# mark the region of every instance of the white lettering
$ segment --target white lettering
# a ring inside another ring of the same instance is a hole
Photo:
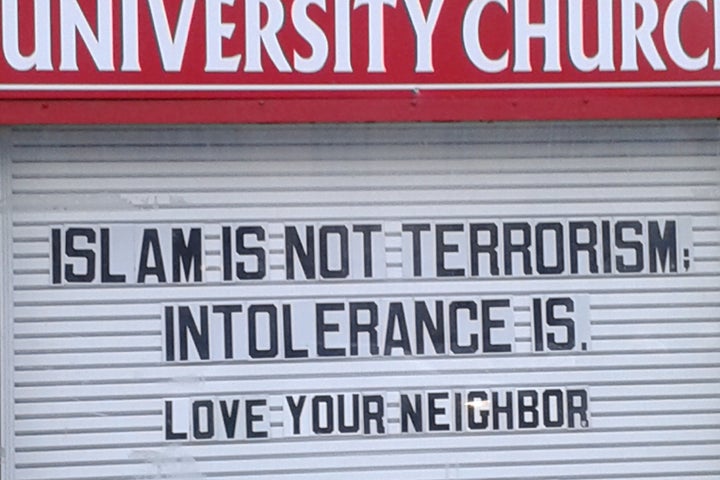
[[[351,45],[350,22],[350,0],[335,0],[335,61],[334,72],[339,73],[350,73],[353,71],[351,63]]]
[[[136,72],[141,71],[139,60],[139,45],[138,22],[138,0],[123,0],[122,7],[122,16],[123,20],[122,27],[123,53],[123,62],[121,68],[122,71],[129,71]]]
[[[426,19],[420,0],[405,0],[405,5],[412,23],[416,38],[416,72],[434,72],[433,57],[432,39],[444,0],[433,0]]]
[[[77,0],[61,0],[61,58],[60,71],[78,71],[77,56],[76,31],[85,44],[97,67],[101,71],[114,71],[113,50],[113,33],[112,0],[97,0],[97,13],[98,33],[96,37]]]
[[[223,5],[233,6],[236,0],[206,0],[206,64],[205,71],[210,72],[237,72],[242,57],[240,54],[230,57],[224,57],[222,51],[222,45],[223,39],[228,39],[232,37],[235,29],[235,24],[222,23],[222,9]]]
[[[584,45],[584,0],[569,0],[568,7],[569,27],[568,38],[570,59],[575,67],[584,72],[588,72],[596,70],[605,71],[614,71],[613,48],[613,0],[597,0],[598,6],[597,26],[598,38],[598,50],[596,55],[592,57],[586,56]]]
[[[53,71],[51,52],[51,39],[50,0],[35,0],[34,9],[34,21],[35,49],[33,53],[26,56],[20,53],[19,38],[18,0],[4,0],[2,6],[3,52],[8,63],[14,70],[25,71],[36,69],[40,71]]]
[[[245,60],[244,71],[262,73],[266,68],[281,72],[317,73],[334,61],[335,73],[353,73],[352,54],[367,37],[367,73],[386,73],[386,15],[399,20],[398,0],[203,0],[205,24],[193,26],[197,0],[56,0],[0,0],[1,47],[8,67],[18,71],[79,71],[79,63],[93,62],[98,72],[115,71],[116,59],[122,72],[141,72],[147,58],[156,58],[154,47],[141,44],[144,28],[152,28],[163,69],[167,72],[182,72],[189,41],[198,41],[201,49],[203,39],[189,39],[190,34],[205,31],[205,72],[238,72]],[[540,69],[540,41],[544,49],[542,72],[561,72],[564,66],[578,72],[636,72],[649,67],[655,71],[666,71],[671,64],[691,73],[712,67],[720,71],[720,0],[566,0],[561,22],[560,2],[556,0],[468,0],[462,23],[462,39],[466,56],[480,72],[530,72]],[[410,26],[415,37],[415,73],[434,73],[435,46],[441,49],[441,39],[434,38],[446,0],[402,0],[409,23],[402,32],[400,51],[411,55]],[[691,36],[700,28],[709,27],[712,14],[713,40]],[[352,38],[353,23],[362,30],[360,38]],[[243,41],[238,36],[245,35],[245,51],[232,50]],[[231,7],[242,12],[231,18]],[[499,39],[488,36],[502,30]],[[151,27],[145,23],[148,9]],[[702,15],[700,26],[692,23]],[[504,40],[511,33],[512,45]],[[493,20],[503,25],[491,25]]]
[[[356,0],[354,6],[355,10],[362,6],[368,5],[368,25],[369,47],[369,59],[368,72],[375,73],[381,73],[386,71],[384,57],[384,6],[396,7],[396,0]]]
[[[276,68],[281,72],[291,72],[292,70],[283,53],[278,41],[277,36],[284,23],[284,12],[283,5],[280,0],[246,0],[246,59],[245,72],[263,72],[261,54],[263,45]],[[261,27],[261,4],[267,8],[267,23]]]
[[[673,0],[670,4],[667,10],[664,22],[664,38],[668,53],[673,61],[680,67],[688,71],[697,71],[707,67],[709,60],[709,49],[705,50],[700,57],[691,57],[686,53],[681,42],[680,29],[680,23],[684,9],[688,4],[693,2],[698,3],[707,11],[708,9],[707,0]]]
[[[507,13],[508,9],[507,0],[474,0],[470,5],[466,12],[463,24],[463,39],[466,52],[469,58],[476,67],[484,72],[493,73],[500,72],[508,68],[508,58],[509,52],[506,50],[498,59],[491,59],[484,52],[480,43],[479,32],[479,24],[484,8],[491,3],[498,3]]]
[[[312,49],[312,54],[308,57],[303,57],[296,50],[294,53],[294,66],[296,70],[305,73],[311,73],[316,72],[322,69],[326,62],[328,57],[328,41],[322,29],[308,17],[307,9],[311,5],[316,5],[325,12],[326,8],[326,0],[296,0],[292,7],[292,16],[293,24],[298,32],[308,43]]]
[[[530,57],[530,38],[543,38],[545,47],[545,61],[543,70],[547,72],[557,72],[561,71],[560,62],[559,7],[557,0],[544,0],[545,23],[530,24],[529,0],[517,0],[515,4],[515,57],[514,72],[532,72]]]
[[[716,0],[713,2],[714,22],[714,28],[713,28],[715,36],[715,62],[714,69],[720,70],[720,1]]]
[[[666,67],[659,55],[651,36],[657,25],[659,15],[657,5],[654,0],[623,0],[621,13],[622,21],[622,33],[623,59],[621,67],[621,71],[638,71],[637,46],[639,46],[654,70],[666,70]],[[636,9],[638,5],[642,11],[642,24],[637,27]]]
[[[171,32],[166,10],[165,5],[163,0],[148,0],[155,33],[163,65],[165,71],[174,72],[180,71],[182,66],[187,44],[192,17],[195,5],[195,0],[183,0],[174,36]]]

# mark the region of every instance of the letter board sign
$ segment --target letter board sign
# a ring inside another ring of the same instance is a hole
[[[79,129],[16,129],[4,137],[8,157],[2,164],[4,257],[3,298],[3,480],[182,478],[362,479],[399,477],[435,480],[450,478],[716,478],[720,473],[720,302],[720,213],[718,209],[717,126],[714,122],[637,124],[635,128],[592,124],[494,125],[349,126]]]

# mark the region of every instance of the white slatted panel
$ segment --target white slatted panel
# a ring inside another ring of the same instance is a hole
[[[12,213],[14,368],[14,480],[92,480],[265,478],[282,480],[463,479],[631,480],[716,479],[720,477],[720,132],[715,122],[489,125],[298,126],[198,128],[16,129],[9,134]],[[274,281],[184,286],[50,286],[49,229],[53,225],[186,224],[448,220],[522,220],[612,217],[693,218],[694,270],[688,274],[353,281],[336,283]],[[518,351],[499,356],[336,359],[170,365],[162,361],[162,303],[262,299],[388,299],[418,296],[530,296],[558,293],[590,295],[593,352],[574,355],[529,355],[530,320],[518,325]],[[163,437],[163,400],[214,396],[439,390],[478,387],[506,388],[588,386],[593,425],[585,430],[438,434],[169,444]]]

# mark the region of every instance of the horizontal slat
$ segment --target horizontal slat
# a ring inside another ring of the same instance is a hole
[[[712,336],[717,337],[720,333],[720,322],[710,320],[705,322],[689,322],[678,319],[678,323],[643,323],[639,325],[634,324],[629,321],[623,320],[611,324],[599,325],[596,323],[593,327],[593,338],[606,339],[615,339],[620,340],[635,337],[640,337],[651,338],[660,336],[674,338],[686,336]]]
[[[158,206],[166,209],[179,208],[219,208],[276,206],[283,207],[302,206],[307,209],[316,206],[357,206],[402,205],[410,207],[417,205],[482,205],[489,210],[494,205],[499,206],[496,210],[510,211],[524,205],[545,205],[570,204],[579,209],[584,205],[592,205],[600,194],[607,199],[604,203],[605,210],[614,215],[622,215],[622,211],[614,211],[611,207],[632,203],[635,208],[640,208],[644,205],[665,206],[672,211],[691,206],[700,210],[704,202],[712,201],[718,198],[716,189],[709,187],[696,187],[691,194],[685,187],[643,188],[637,187],[615,188],[603,187],[540,189],[534,187],[530,189],[512,188],[496,190],[468,186],[445,189],[414,188],[415,198],[403,198],[398,195],[396,188],[376,189],[330,189],[315,191],[284,189],[272,192],[260,191],[245,191],[241,188],[225,192],[203,192],[173,191],[164,196],[162,194],[97,192],[93,193],[38,193],[29,198],[27,204],[44,205],[72,205],[80,195],[87,201],[98,202],[90,205],[102,205],[112,198],[119,204],[143,206],[148,204],[148,194],[157,197]],[[360,178],[356,178],[357,184],[362,185]],[[17,194],[20,200],[24,199],[22,194]]]
[[[166,378],[175,375],[178,368],[182,370],[183,378],[241,377],[256,378],[271,376],[275,378],[291,378],[301,375],[313,375],[321,365],[324,376],[345,376],[351,373],[379,376],[401,373],[421,375],[456,372],[474,374],[479,369],[493,364],[496,371],[522,370],[526,371],[569,370],[604,370],[615,371],[624,366],[629,371],[653,367],[674,368],[715,365],[718,361],[719,351],[693,353],[658,350],[649,356],[629,352],[625,354],[541,355],[537,354],[520,356],[512,354],[501,355],[441,356],[430,355],[426,356],[384,358],[382,362],[377,359],[329,359],[318,361],[302,360],[278,362],[270,361],[243,362],[195,363],[170,365],[157,362],[152,364],[152,369],[127,369],[132,378]],[[104,362],[94,366],[98,371],[94,372],[68,364],[65,370],[70,377],[79,375],[89,380],[118,375],[122,378],[123,368]],[[60,379],[64,378],[62,371],[47,373]],[[35,374],[23,371],[21,375],[42,375],[42,371]]]
[[[339,392],[361,390],[365,392],[407,390],[423,390],[430,386],[437,389],[510,388],[520,385],[527,386],[529,381],[527,369],[514,372],[484,373],[481,380],[477,374],[469,373],[463,374],[459,373],[439,375],[430,374],[414,375],[400,373],[379,377],[368,376],[358,377],[351,375],[340,377],[323,376],[322,380],[303,378],[275,378],[271,380],[264,378],[209,382],[196,378],[188,378],[184,381],[150,384],[140,384],[128,388],[87,385],[40,387],[15,387],[17,403],[57,404],[66,399],[89,402],[127,398],[152,398],[157,399],[198,395],[234,395],[243,394],[263,395],[267,394],[282,395],[288,392],[302,393]],[[593,370],[564,372],[562,368],[556,369],[546,368],[532,373],[532,385],[582,385],[598,383],[612,384],[619,373]],[[668,381],[680,374],[677,369],[659,368],[639,368],[622,371],[622,379],[626,382],[636,380],[643,375],[645,381]],[[685,379],[710,379],[720,368],[701,368],[685,367],[682,374]]]
[[[318,144],[336,144],[365,143],[373,139],[383,139],[391,143],[400,143],[414,136],[429,141],[453,143],[462,143],[463,139],[502,141],[503,134],[519,141],[537,140],[580,144],[592,141],[621,143],[637,139],[667,141],[678,140],[692,145],[695,141],[717,138],[717,124],[711,120],[692,120],[680,122],[637,121],[557,122],[525,122],[488,124],[484,123],[432,124],[391,124],[383,125],[361,124],[354,125],[328,124],[320,126],[299,124],[264,126],[249,125],[204,127],[200,126],[185,127],[179,126],[148,127],[138,128],[121,126],[84,128],[79,126],[46,128],[32,127],[13,128],[13,144],[18,145],[38,145],[63,143],[86,144],[90,134],[99,144],[116,144],[121,143],[154,145],[166,143],[179,143],[231,141],[236,144],[263,144],[270,145],[291,143]],[[317,135],[319,129],[325,135]]]
[[[69,337],[76,336],[120,335],[127,333],[135,334],[139,332],[145,334],[157,332],[159,336],[160,319],[133,318],[117,319],[103,319],[97,320],[91,317],[83,321],[59,320],[26,321],[22,322],[16,321],[14,332],[17,337],[25,338],[30,337],[37,338],[58,336]]]
[[[94,431],[101,433],[107,433],[120,431],[124,429],[128,431],[139,431],[143,429],[158,429],[158,425],[162,425],[162,414],[156,415],[142,415],[104,416],[100,415],[93,417],[71,418],[46,418],[38,420],[15,420],[15,434],[19,436],[38,436],[50,434],[60,434],[73,435],[81,432]]]
[[[133,351],[129,347],[123,351],[104,352],[90,353],[54,353],[51,355],[23,355],[16,358],[16,367],[34,367],[49,368],[53,366],[66,365],[78,365],[115,364],[119,365],[124,364],[151,363],[160,361],[162,357],[161,350],[159,347],[155,350],[145,351]]]
[[[522,450],[524,445],[535,450],[557,450],[554,455],[562,454],[561,449],[553,449],[546,443],[554,436],[559,436],[558,446],[567,448],[576,445],[605,443],[604,448],[610,448],[619,443],[633,443],[638,446],[667,445],[672,442],[660,438],[658,432],[676,436],[677,444],[690,443],[702,444],[718,442],[717,433],[685,429],[655,430],[655,438],[650,431],[624,432],[622,436],[614,432],[604,432],[600,428],[592,434],[564,432],[560,435],[539,431],[529,433],[519,430],[512,432],[496,432],[444,434],[414,434],[403,437],[378,435],[373,437],[374,442],[368,442],[369,437],[347,436],[334,443],[330,437],[318,437],[300,442],[298,438],[292,439],[270,439],[249,441],[199,442],[192,446],[197,458],[236,455],[250,459],[258,456],[267,457],[267,448],[263,444],[283,449],[288,458],[315,452],[320,456],[325,449],[337,454],[347,447],[350,454],[352,448],[363,446],[367,452],[381,453],[391,448],[394,444],[406,451],[419,450],[423,448],[421,441],[427,442],[434,438],[438,446],[451,447],[459,451],[469,447],[485,446],[489,450]],[[113,456],[113,445],[103,441],[99,433],[78,433],[78,443],[70,445],[63,442],[60,434],[45,435],[22,435],[17,449],[22,453],[42,448],[52,451],[100,450],[94,457]],[[135,432],[118,432],[118,445],[131,444],[139,448],[162,443],[162,432],[139,430]],[[80,461],[87,461],[89,455],[78,452],[68,454]],[[238,452],[237,444],[244,444],[245,448]],[[376,441],[383,448],[378,448]],[[132,433],[138,434],[134,439]]]
[[[242,442],[242,450],[238,451],[238,442],[202,442],[192,445],[180,445],[176,447],[179,453],[190,452],[197,461],[210,461],[222,457],[253,458],[268,457],[267,444],[274,443],[288,458],[309,457],[319,453],[332,452],[343,454],[360,450],[376,453],[395,451],[457,450],[462,451],[481,448],[485,451],[534,449],[543,450],[555,448],[548,443],[554,434],[545,432],[490,432],[483,434],[452,434],[414,435],[403,437],[376,437],[371,440],[355,437],[344,437],[340,443],[329,440],[295,441],[278,439],[258,441]],[[669,442],[661,439],[663,434],[674,436],[678,442],[689,443],[714,442],[718,440],[718,432],[684,428],[680,429],[639,430],[626,432],[626,436],[618,439],[618,433],[597,430],[568,433],[556,437],[553,442],[557,447],[572,448],[612,446],[620,444],[638,445],[649,444],[663,445]],[[64,450],[48,450],[43,458],[33,460],[32,455],[23,449],[18,454],[19,464],[48,464],[54,461],[67,460],[68,452],[72,451],[74,463],[105,463],[110,464],[133,460],[125,451],[112,445],[87,450],[72,448]],[[137,450],[149,454],[158,452],[151,447]]]
[[[333,162],[327,167],[331,170],[318,174],[316,164],[305,173],[291,162],[283,167],[296,173],[279,177],[276,166],[272,170],[262,163],[256,166],[247,162],[234,165],[226,169],[213,168],[211,173],[205,164],[202,172],[189,173],[189,170],[200,170],[199,166],[185,165],[181,176],[172,170],[149,172],[142,176],[133,168],[133,177],[127,177],[127,169],[115,175],[108,174],[107,169],[93,173],[92,164],[74,171],[67,169],[52,179],[46,169],[33,176],[16,174],[13,184],[14,194],[108,192],[204,192],[210,185],[213,192],[224,191],[268,192],[307,191],[322,192],[397,189],[397,177],[359,170],[352,176],[347,175],[347,169],[354,168],[345,161],[343,173],[332,174]],[[583,188],[586,194],[594,193],[592,189],[602,189],[602,195],[613,196],[613,192],[631,188],[640,195],[644,189],[662,190],[667,195],[681,195],[690,188],[713,187],[715,183],[707,176],[713,172],[660,172],[650,177],[644,172],[609,173],[595,177],[577,173],[523,173],[503,174],[481,169],[473,161],[463,166],[461,162],[444,160],[446,168],[455,168],[455,174],[414,174],[410,171],[403,175],[403,185],[407,188],[440,190],[481,188],[485,191],[513,190],[526,193],[540,190],[540,185],[553,185],[553,190]],[[366,179],[358,183],[359,175]]]
[[[600,310],[596,309],[592,312],[593,321],[597,322],[621,320],[625,320],[629,322],[641,322],[651,320],[663,321],[674,320],[679,321],[688,320],[708,320],[712,321],[717,312],[718,306],[711,304],[704,306],[683,306],[681,311],[663,306],[647,306],[640,309],[629,309],[618,312],[617,310],[607,309]]]
[[[448,452],[441,456],[417,455],[398,453],[391,455],[365,455],[361,457],[333,455],[325,457],[318,456],[314,462],[318,470],[337,470],[338,475],[345,470],[367,470],[367,465],[373,465],[372,470],[405,466],[423,465],[427,469],[439,469],[444,470],[450,465],[474,468],[495,468],[500,465],[524,464],[529,466],[555,464],[562,470],[562,463],[567,461],[561,452],[541,450],[531,450],[522,452],[520,461],[517,452],[492,452],[492,455],[480,455],[468,456],[468,452]],[[654,460],[659,461],[652,466],[646,465],[649,471],[660,471],[665,459],[672,458],[677,463],[701,459],[708,464],[712,464],[713,454],[717,452],[718,444],[709,445],[661,447],[643,446],[615,449],[578,448],[573,451],[573,464],[588,464],[599,461],[611,468],[613,463],[619,464],[636,460],[640,462]],[[198,463],[197,467],[205,473],[237,471],[253,472],[258,471],[283,473],[289,470],[309,470],[313,468],[307,459],[286,458],[268,464],[266,459],[246,459],[222,462]],[[64,478],[80,478],[88,476],[92,472],[109,475],[115,469],[89,469],[82,467],[65,467],[63,470]],[[154,465],[150,462],[141,466],[124,466],[123,471],[130,479],[154,474]],[[52,470],[27,468],[22,471],[21,478],[43,480],[55,480]],[[607,461],[606,458],[622,458],[623,461]],[[632,471],[641,472],[634,467]]]
[[[80,350],[97,350],[118,348],[127,345],[135,348],[144,347],[155,347],[159,348],[162,346],[161,331],[157,325],[158,331],[149,333],[142,335],[128,336],[116,335],[106,337],[98,336],[85,337],[79,336],[60,338],[34,338],[28,339],[24,338],[16,339],[14,343],[17,355],[25,355],[25,352],[48,352],[39,355],[53,355],[56,353],[61,353],[63,349]]]
[[[287,205],[271,202],[264,205],[243,205],[242,215],[210,205],[200,206],[191,209],[178,203],[169,208],[164,205],[165,199],[144,199],[144,210],[119,196],[85,195],[79,207],[77,198],[65,204],[49,199],[45,200],[27,199],[16,210],[15,218],[18,222],[45,224],[127,222],[129,212],[133,212],[133,220],[140,222],[235,222],[239,220],[246,222],[266,222],[271,208],[273,221],[304,221],[310,219],[324,219],[330,221],[342,222],[350,218],[361,220],[410,220],[434,218],[504,219],[521,218],[556,218],[557,214],[548,213],[561,205],[566,215],[571,217],[586,216],[627,216],[630,210],[637,216],[691,215],[697,217],[715,214],[717,207],[716,201],[674,202],[657,203],[650,201],[625,202],[589,203],[576,203],[558,202],[541,204],[525,203],[512,205],[494,204],[453,204],[440,201],[417,201],[412,204],[389,204],[372,200],[372,195],[367,195],[362,205],[342,200],[309,206],[301,204]],[[68,208],[72,206],[76,208],[68,213],[48,209],[52,207]],[[711,225],[719,224],[716,219]]]
[[[303,293],[318,299],[342,297],[357,298],[366,292],[366,297],[380,299],[420,293],[429,298],[439,298],[443,295],[468,295],[464,292],[474,291],[476,297],[488,295],[513,295],[521,299],[537,292],[560,292],[575,293],[592,292],[592,306],[624,305],[655,300],[655,304],[691,306],[695,302],[720,303],[716,294],[720,289],[712,275],[656,274],[612,275],[569,275],[485,276],[435,279],[411,277],[409,271],[406,278],[397,279],[389,278],[348,280],[340,281],[334,279],[304,280],[300,272],[296,280],[249,280],[210,286],[198,282],[187,284],[135,284],[87,284],[47,285],[40,299],[35,292],[16,292],[16,307],[42,307],[50,301],[60,306],[70,298],[85,298],[90,305],[99,303],[87,299],[102,288],[104,305],[112,305],[114,300],[123,299],[123,303],[142,303],[150,298],[159,302],[177,297],[206,299],[237,298],[237,289],[242,284],[243,300],[269,298],[303,298]],[[521,294],[518,290],[526,290],[528,294]],[[662,303],[656,298],[660,294]],[[618,295],[624,291],[628,295]],[[272,292],[267,291],[271,284]],[[155,280],[151,275],[149,281]]]
[[[695,172],[708,170],[708,165],[717,153],[715,142],[706,141],[690,146],[678,142],[665,144],[663,148],[652,142],[638,142],[610,145],[591,142],[573,146],[532,142],[524,143],[513,141],[513,147],[501,141],[485,144],[470,140],[462,144],[447,144],[416,140],[408,145],[382,144],[375,142],[359,146],[343,145],[339,148],[317,147],[304,148],[300,145],[276,146],[272,145],[243,147],[223,144],[186,146],[155,144],[138,150],[138,146],[117,144],[93,146],[71,145],[52,146],[46,149],[34,147],[17,147],[12,150],[17,163],[13,165],[13,172],[22,175],[33,174],[43,167],[49,175],[63,175],[65,171],[73,172],[90,165],[89,173],[114,174],[122,170],[118,167],[139,166],[138,173],[175,172],[177,165],[188,166],[187,172],[202,175],[209,170],[199,168],[198,162],[213,162],[213,169],[233,171],[238,165],[232,162],[241,159],[248,162],[251,169],[258,163],[263,163],[265,168],[290,164],[301,171],[308,164],[316,171],[342,173],[342,167],[333,161],[362,161],[361,171],[396,173],[408,165],[415,172],[449,172],[443,168],[457,166],[438,164],[438,160],[460,161],[466,169],[470,158],[477,167],[497,172],[569,171],[602,172],[612,173],[654,170],[660,172]],[[537,159],[560,159],[567,162],[564,169],[556,164],[539,167]],[[67,170],[56,168],[62,162]],[[135,154],[128,156],[128,149]]]

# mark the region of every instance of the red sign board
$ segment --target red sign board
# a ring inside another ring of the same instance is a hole
[[[720,116],[720,3],[713,0],[1,0],[0,121],[7,123],[116,122],[482,120],[561,118],[649,118]]]

